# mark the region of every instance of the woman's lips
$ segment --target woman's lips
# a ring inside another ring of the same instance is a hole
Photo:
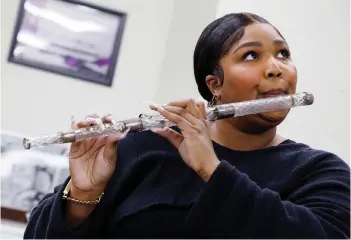
[[[273,91],[268,91],[263,93],[259,93],[258,98],[264,98],[275,97],[285,95],[287,95],[287,92],[286,91],[278,90],[271,90]]]

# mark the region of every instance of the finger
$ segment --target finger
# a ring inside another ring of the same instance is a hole
[[[202,120],[203,118],[203,116],[198,105],[196,104],[195,100],[191,99],[188,102],[188,103],[185,109],[192,115],[196,118]]]
[[[103,154],[104,158],[112,162],[115,162],[117,157],[116,155],[117,149],[117,145],[116,143],[118,139],[116,136],[117,139],[115,141],[111,141],[105,144],[105,146],[106,146]],[[109,137],[111,137],[110,135]]]
[[[117,132],[114,134],[109,135],[107,138],[107,144],[110,144],[115,145],[116,141],[120,140],[124,138],[125,138],[128,133],[130,129],[131,128],[126,128],[124,129],[123,129],[119,132]],[[116,124],[115,120],[113,120],[112,113],[111,113],[104,115],[101,119],[104,124]]]
[[[106,147],[104,153],[104,157],[107,159],[113,159],[113,160],[117,157],[115,156],[116,152],[116,142],[120,140],[125,138],[130,130],[130,128],[126,128],[124,132],[111,135],[107,137]]]
[[[93,124],[91,125],[99,125],[100,128],[103,129],[106,127],[104,125],[101,118],[97,117],[86,117],[85,121],[91,122],[92,120]]]
[[[203,101],[191,99],[187,99],[185,100],[175,101],[171,102],[168,104],[167,105],[175,106],[179,107],[186,108],[190,101],[191,102],[195,102],[196,106],[200,108],[203,108],[201,107],[206,105],[205,104]]]
[[[125,138],[130,130],[130,128],[126,128],[126,129],[120,132],[118,132],[114,134],[108,136],[107,139],[107,144],[111,144],[109,143],[115,144],[116,141],[120,140]]]
[[[112,113],[108,113],[108,114],[103,115],[103,117],[101,118],[103,122],[110,122],[112,118]]]
[[[185,130],[189,129],[191,127],[191,123],[186,120],[183,116],[187,115],[188,119],[192,117],[194,122],[195,122],[195,118],[188,113],[187,113],[185,109],[181,108],[178,108],[178,113],[174,113],[170,111],[164,107],[160,107],[150,106],[151,109],[158,112],[163,116],[169,120],[177,125],[182,131]],[[175,107],[167,106],[167,108],[177,108]]]
[[[206,112],[205,103],[201,101],[196,101],[193,99],[187,99],[189,100],[184,100],[172,102],[171,102],[167,105],[174,106],[184,108],[188,110],[192,115],[199,119],[206,119]]]
[[[126,136],[130,129],[131,128],[125,128],[115,134],[108,136],[107,141],[108,142],[112,142],[112,143],[117,141],[118,140],[122,139]],[[113,123],[111,124],[116,124],[115,119],[114,121],[111,113],[108,114],[104,115],[101,119],[104,124]]]
[[[199,101],[197,104],[197,105],[199,108],[201,114],[204,120],[205,118],[205,121],[207,117],[206,110],[206,106],[204,102]]]
[[[116,122],[113,118],[111,113],[105,115],[102,117],[102,121],[105,125],[105,123],[109,123],[116,124]]]
[[[99,124],[100,121],[101,123],[101,120],[98,115],[94,114],[90,114],[92,115],[88,115],[84,120],[79,121],[75,121],[72,125],[72,129],[76,130],[77,129],[92,126]]]
[[[99,123],[94,119],[86,119],[82,121],[78,121],[76,122],[72,125],[72,129],[74,129],[74,130],[87,127],[96,125]]]
[[[189,102],[193,101],[194,102],[197,104],[200,102],[198,101],[193,100],[195,99],[185,99],[183,100],[173,101],[167,104],[168,105],[175,106],[179,107],[184,108],[189,104]]]
[[[201,119],[202,117],[200,111],[198,111],[196,106],[192,105],[193,106],[190,106],[186,109],[180,107],[170,106],[165,106],[164,109],[183,118],[191,124],[193,125],[197,125],[199,121],[198,115]]]
[[[156,129],[155,129],[152,131],[167,139],[172,145],[178,149],[183,140],[184,139],[182,135],[172,129],[167,127],[168,128]]]

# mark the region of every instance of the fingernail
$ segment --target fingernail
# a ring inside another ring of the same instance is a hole
[[[71,125],[73,125],[76,121],[76,120],[73,114],[72,113],[70,120],[71,118]]]
[[[100,128],[104,129],[105,127],[101,119],[96,119],[97,124],[101,127]]]
[[[162,108],[168,105],[166,104],[159,104],[153,103],[148,106],[153,107],[157,109]]]
[[[148,106],[152,109],[156,109],[157,111],[158,107],[152,104],[151,104]]]
[[[90,117],[86,117],[83,121],[85,123],[93,122],[97,124],[97,122],[95,118]]]
[[[125,138],[130,130],[130,128],[127,128],[127,130],[126,128],[121,136],[122,139]]]
[[[87,117],[81,122],[85,123],[92,122],[91,118]]]
[[[116,121],[113,119],[112,114],[112,113],[107,114],[109,115],[105,115],[107,116],[106,119],[110,121],[112,121],[110,122],[114,125],[116,125]]]

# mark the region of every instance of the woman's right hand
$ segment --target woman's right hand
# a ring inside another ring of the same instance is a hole
[[[124,134],[119,133],[105,137],[76,142],[72,143],[69,154],[69,168],[71,179],[71,194],[80,200],[95,200],[104,190],[116,167],[117,155],[117,151],[116,142],[121,139],[124,138],[127,132],[123,133]],[[101,119],[96,115],[91,115],[86,117],[83,121],[73,123],[72,129],[77,129],[95,125],[103,123],[103,124],[112,122],[112,116],[105,116]]]

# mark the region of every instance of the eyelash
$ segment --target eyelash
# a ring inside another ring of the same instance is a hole
[[[289,51],[290,50],[284,49],[280,50],[280,53],[282,53],[283,57],[288,59],[288,57],[289,59],[291,55]]]
[[[258,53],[254,51],[250,51],[246,53],[245,53],[242,58],[242,60],[247,61],[252,61],[250,60],[246,60],[247,57],[251,55],[254,56],[256,56],[252,58],[257,59],[258,57]]]
[[[245,53],[242,58],[245,61],[253,61],[251,60],[245,60],[248,56],[253,55],[253,59],[255,60],[259,57],[257,52],[253,51],[248,51],[250,52]],[[278,54],[282,54],[283,58],[285,59],[289,59],[291,55],[290,54],[289,50],[285,49],[281,49],[283,50],[280,50]]]

